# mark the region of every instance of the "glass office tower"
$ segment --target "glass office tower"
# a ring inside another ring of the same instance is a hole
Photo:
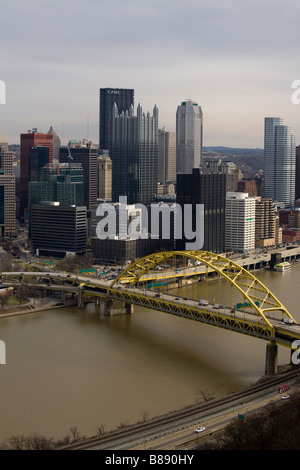
[[[204,241],[203,250],[218,253],[223,253],[225,249],[225,215],[226,193],[226,174],[202,174],[199,169],[193,169],[191,174],[177,174],[177,187],[176,202],[181,206],[182,214],[182,239],[176,240],[176,250],[184,250],[187,242],[191,242],[185,236],[185,219],[189,216],[185,209],[185,205],[192,205],[193,232],[196,228],[196,208],[197,204],[204,204]]]
[[[193,101],[188,100],[181,103],[181,105],[177,107],[176,122],[176,161],[177,173],[186,174],[191,174],[194,167],[195,168],[199,168],[202,162],[203,127],[203,115],[201,107]]]
[[[130,109],[131,106],[134,106],[134,89],[108,88],[100,88],[100,101],[99,124],[99,149],[103,151],[104,150],[108,150],[111,154],[112,144],[112,132],[113,114],[113,110],[114,104],[116,104],[120,113]]]
[[[114,110],[112,152],[112,198],[113,202],[119,202],[119,196],[127,196],[127,204],[133,204],[137,203],[146,204],[151,204],[154,200],[157,192],[158,174],[158,107],[154,107],[152,117],[148,111],[148,114],[143,113],[140,103],[137,108],[137,115],[134,116],[133,106],[130,107],[129,111],[123,112],[119,115],[118,107],[115,103]]]
[[[296,151],[295,140],[288,126],[284,125],[281,118],[275,117],[265,117],[264,149],[264,198],[270,198],[275,201],[284,203],[285,207],[293,206],[295,198],[295,173]]]

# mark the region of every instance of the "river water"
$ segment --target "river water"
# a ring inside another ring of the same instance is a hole
[[[70,433],[70,427],[76,427],[81,434],[87,436],[95,435],[100,427],[107,431],[184,407],[203,400],[203,395],[213,399],[241,389],[254,383],[264,374],[266,342],[262,340],[159,312],[136,307],[134,314],[108,317],[102,315],[99,308],[89,303],[83,310],[73,307],[34,313],[0,319],[0,339],[6,343],[6,365],[0,365],[0,407],[1,415],[0,442],[13,435],[38,433],[57,439]],[[268,287],[287,308],[296,320],[300,321],[299,306],[299,292],[300,264],[294,264],[291,271],[283,273],[267,271],[258,271],[254,274]],[[202,298],[206,294],[220,303],[226,303],[230,288],[221,281],[211,281],[205,285],[194,284],[181,289],[183,296]],[[279,346],[279,364],[289,363],[289,350]]]

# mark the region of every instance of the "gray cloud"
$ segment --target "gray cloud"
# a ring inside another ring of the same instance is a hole
[[[291,81],[300,78],[299,66],[297,62],[299,38],[299,0],[188,0],[184,2],[176,0],[153,0],[149,3],[138,0],[112,0],[108,3],[101,0],[51,0],[13,0],[2,7],[1,44],[1,79],[7,83],[7,104],[0,107],[0,127],[11,143],[19,141],[19,134],[34,126],[46,131],[51,124],[68,139],[86,137],[88,116],[90,125],[90,137],[98,142],[99,88],[109,86],[129,87],[135,89],[136,102],[141,101],[145,110],[152,110],[154,104],[158,104],[161,124],[174,130],[176,108],[182,99],[193,97],[203,108],[205,120],[205,140],[207,145],[219,145],[231,138],[231,146],[262,145],[262,122],[264,115],[276,114],[282,116],[289,125],[297,127],[300,108],[291,104]]]

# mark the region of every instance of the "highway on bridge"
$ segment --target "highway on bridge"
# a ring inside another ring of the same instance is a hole
[[[207,301],[207,305],[201,305],[201,301],[167,293],[154,291],[145,287],[133,286],[125,282],[121,277],[119,281],[107,280],[81,274],[73,274],[61,272],[2,272],[2,279],[7,280],[11,278],[30,278],[34,277],[48,280],[48,284],[38,284],[33,286],[51,290],[62,290],[77,293],[80,287],[84,296],[96,296],[113,301],[119,300],[191,319],[268,340],[273,340],[277,343],[290,348],[294,341],[300,339],[300,325],[290,318],[283,315],[279,318],[267,318],[267,322],[256,312],[252,312],[248,309],[239,310],[217,304],[212,304]]]

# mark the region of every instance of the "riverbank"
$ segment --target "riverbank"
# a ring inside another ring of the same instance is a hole
[[[77,305],[77,300],[69,300],[64,302],[60,302],[56,299],[44,298],[46,299],[39,300],[35,299],[20,306],[12,307],[5,308],[0,311],[0,319],[6,317],[14,316],[43,311],[55,309],[59,308],[63,308],[72,306]]]

